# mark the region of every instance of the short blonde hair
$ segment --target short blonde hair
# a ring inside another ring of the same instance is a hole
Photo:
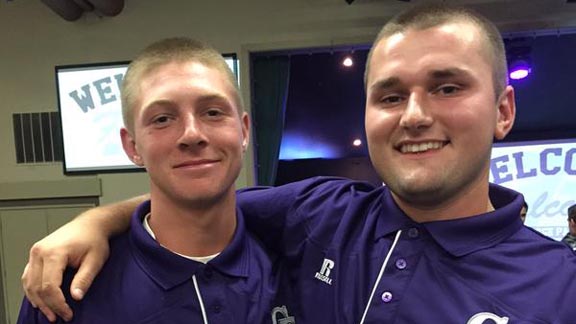
[[[227,64],[221,54],[208,44],[197,40],[181,37],[176,38],[169,38],[158,41],[145,48],[130,64],[123,80],[121,90],[122,114],[125,127],[132,133],[134,125],[134,118],[133,113],[135,105],[139,95],[140,85],[140,81],[147,75],[159,67],[171,63],[183,63],[193,61],[214,68],[223,73],[231,84],[235,87],[235,93],[238,106],[239,112],[243,112],[243,105],[238,86],[236,77]]]
[[[495,94],[497,100],[508,84],[508,73],[505,49],[504,43],[500,33],[495,25],[486,18],[471,9],[440,4],[425,4],[413,8],[396,16],[383,26],[372,46],[367,59],[364,81],[367,87],[367,78],[370,68],[370,62],[374,49],[381,40],[409,29],[423,30],[452,22],[464,21],[474,24],[485,38],[486,49],[489,61],[492,67],[493,86]]]

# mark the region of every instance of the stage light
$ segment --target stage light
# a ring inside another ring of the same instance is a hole
[[[522,37],[522,38],[507,39],[505,42],[507,54],[508,68],[509,78],[513,80],[519,80],[528,77],[532,72],[531,50],[533,38]]]
[[[342,62],[342,65],[346,67],[350,67],[353,66],[354,63],[352,57],[348,55],[349,56],[346,56]]]
[[[353,141],[353,145],[358,147],[358,146],[362,145],[362,141],[360,139],[356,139]]]
[[[531,73],[531,69],[530,64],[528,60],[522,59],[519,59],[515,60],[510,63],[509,72],[509,77],[514,80],[517,80],[522,79],[526,77]]]

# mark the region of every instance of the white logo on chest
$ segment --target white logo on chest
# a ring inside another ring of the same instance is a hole
[[[468,320],[467,324],[483,324],[487,320],[491,320],[496,324],[507,324],[510,318],[506,317],[501,317],[489,312],[482,312],[474,315]]]
[[[328,284],[331,285],[332,281],[330,277],[331,270],[333,269],[335,265],[334,261],[333,261],[329,259],[324,259],[322,266],[319,272],[317,272],[316,271],[315,278]]]

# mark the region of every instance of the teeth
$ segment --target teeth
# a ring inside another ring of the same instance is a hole
[[[412,144],[408,144],[402,145],[400,149],[402,153],[415,153],[424,152],[433,149],[439,149],[443,146],[443,142],[427,142],[429,143]]]

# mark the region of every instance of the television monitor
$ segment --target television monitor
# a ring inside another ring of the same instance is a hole
[[[119,131],[123,124],[121,113],[120,86],[129,63],[128,61],[91,64],[71,65],[61,65],[55,67],[58,104],[58,109],[61,120],[61,129],[63,145],[63,165],[64,173],[68,175],[94,173],[139,171],[143,169],[135,165],[128,159],[123,150],[120,138]],[[239,80],[238,60],[235,54],[223,54],[226,61]]]

